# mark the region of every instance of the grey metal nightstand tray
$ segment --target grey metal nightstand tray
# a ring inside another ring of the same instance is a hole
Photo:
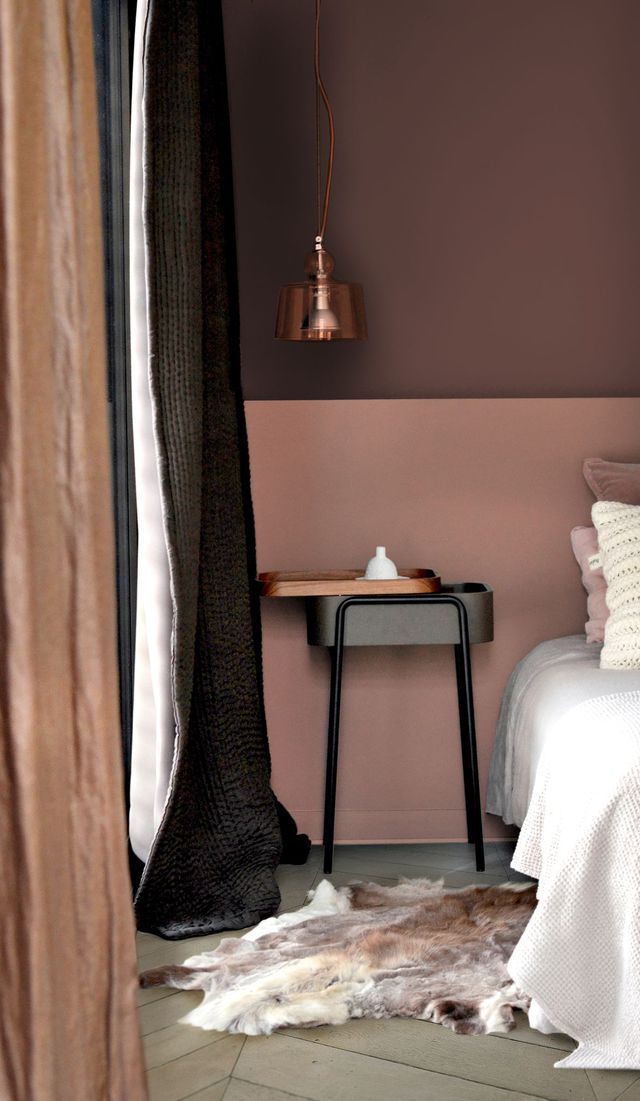
[[[455,644],[461,642],[457,612],[453,605],[432,601],[428,616],[424,614],[422,605],[381,603],[355,608],[351,611],[345,629],[344,646]],[[470,644],[493,641],[493,590],[489,585],[478,582],[442,582],[440,595],[455,595],[464,603],[467,612]],[[336,613],[339,606],[345,600],[344,596],[306,597],[307,639],[309,645],[331,647],[335,645]]]

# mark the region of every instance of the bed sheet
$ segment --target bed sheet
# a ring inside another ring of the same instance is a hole
[[[621,692],[640,690],[640,670],[621,670],[599,669],[601,644],[587,644],[584,635],[574,635],[542,642],[523,658],[515,668],[506,687],[501,706],[489,774],[486,807],[488,812],[500,816],[508,824],[522,825],[530,803],[541,755],[559,720],[570,709],[586,701]]]

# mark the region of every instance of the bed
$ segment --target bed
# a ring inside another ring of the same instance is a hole
[[[541,643],[517,665],[505,690],[490,770],[487,810],[522,828],[511,865],[539,881],[537,908],[510,961],[509,970],[514,982],[533,999],[529,1021],[544,1032],[564,1032],[578,1040],[578,1048],[556,1066],[592,1068],[640,1068],[640,795],[640,669],[600,669],[600,645],[587,644],[584,636],[571,636]]]

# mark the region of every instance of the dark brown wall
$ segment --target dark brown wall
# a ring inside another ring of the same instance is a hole
[[[245,395],[253,399],[466,396],[640,395],[640,67],[640,1],[629,0],[323,0],[323,71],[336,113],[337,149],[334,196],[326,242],[337,258],[336,276],[364,283],[371,336],[366,344],[303,345],[277,343],[272,335],[279,284],[302,278],[302,261],[315,235],[312,0],[224,0],[237,212]]]

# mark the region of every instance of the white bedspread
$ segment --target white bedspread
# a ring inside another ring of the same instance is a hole
[[[508,970],[520,988],[532,996],[555,1027],[578,1040],[579,1048],[556,1065],[564,1067],[640,1069],[640,690],[587,700],[567,710],[551,730],[539,763],[531,803],[513,859],[513,867],[539,880],[539,904],[511,959]]]
[[[585,635],[576,635],[543,642],[518,663],[507,685],[502,702],[491,763],[487,794],[487,810],[502,817],[506,823],[522,825],[532,796],[538,765],[547,742],[553,737],[558,722],[567,711],[577,704],[589,699],[632,690],[640,690],[640,670],[611,670],[599,668],[601,644],[586,644]]]

